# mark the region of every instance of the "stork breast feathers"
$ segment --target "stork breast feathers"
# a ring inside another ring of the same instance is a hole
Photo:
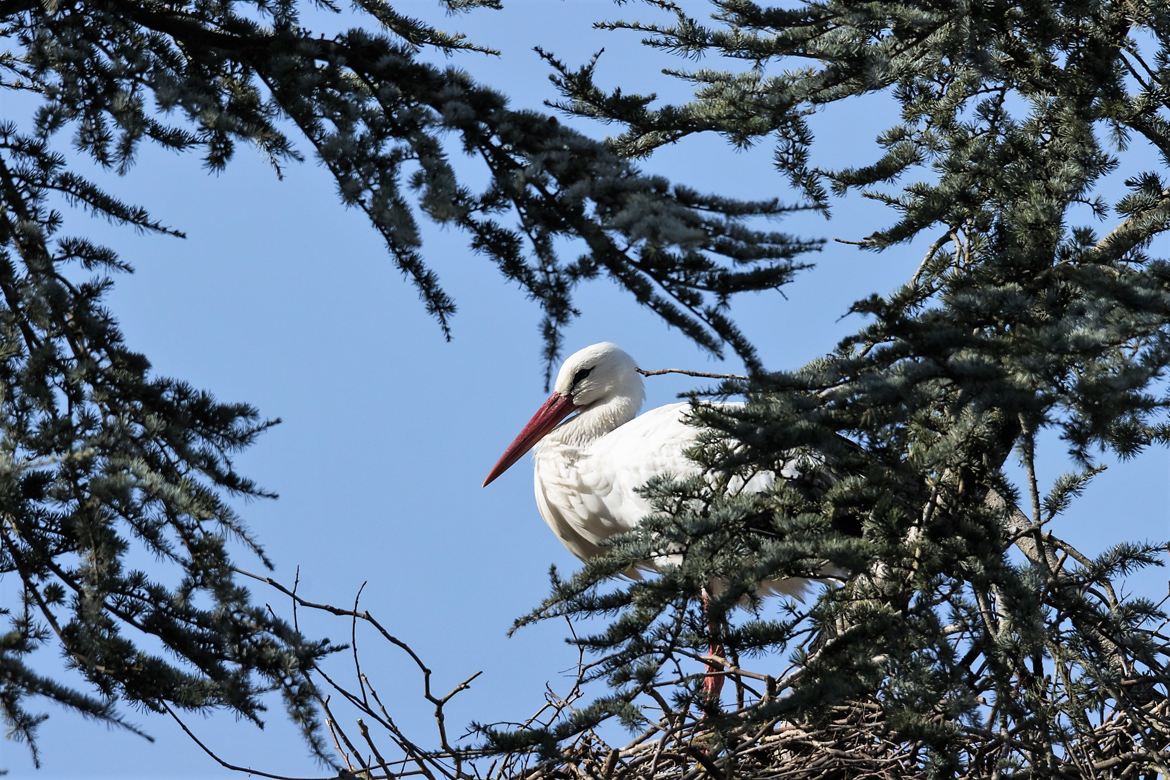
[[[683,477],[698,473],[698,466],[684,455],[699,435],[699,429],[683,421],[690,404],[678,403],[656,408],[624,424],[584,446],[563,443],[554,439],[541,444],[535,456],[535,491],[541,513],[552,530],[573,553],[587,559],[615,534],[632,529],[653,510],[651,503],[637,492],[652,478],[663,475]]]

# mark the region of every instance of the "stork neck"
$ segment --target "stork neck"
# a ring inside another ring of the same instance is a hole
[[[616,395],[597,402],[583,409],[576,415],[552,431],[542,440],[541,445],[546,443],[579,447],[585,446],[633,419],[636,415],[644,399],[644,393],[639,393],[632,395]]]

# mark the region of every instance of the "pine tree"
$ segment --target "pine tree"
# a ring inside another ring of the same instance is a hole
[[[625,126],[609,145],[630,159],[702,132],[718,132],[734,145],[774,142],[776,167],[808,202],[827,211],[854,191],[890,207],[890,223],[860,242],[861,250],[901,254],[916,238],[926,249],[916,272],[891,294],[869,296],[852,307],[864,324],[830,353],[797,370],[728,378],[720,394],[745,394],[745,406],[695,406],[696,421],[711,430],[692,456],[707,468],[703,479],[647,484],[658,511],[567,580],[554,573],[552,594],[517,626],[552,617],[569,617],[582,660],[578,682],[523,724],[482,724],[478,746],[452,745],[445,734],[442,697],[432,696],[442,736],[432,751],[392,730],[369,762],[354,749],[349,768],[377,776],[388,768],[459,777],[1153,777],[1170,773],[1170,639],[1165,604],[1122,591],[1126,574],[1166,562],[1167,540],[1123,541],[1092,557],[1061,538],[1062,517],[1110,456],[1124,460],[1168,441],[1166,373],[1170,359],[1170,263],[1164,255],[1170,223],[1170,15],[1161,4],[1136,2],[808,2],[778,9],[740,0],[688,4],[645,0],[663,13],[660,24],[607,22],[609,29],[638,31],[646,44],[693,59],[710,53],[750,63],[748,70],[675,70],[696,87],[692,101],[678,106],[596,83],[595,60],[576,70],[547,52],[567,112]],[[814,168],[809,113],[826,104],[881,93],[899,109],[877,141],[883,154],[836,171]],[[700,693],[709,628],[698,595],[714,579],[726,586],[710,607],[722,625],[737,706],[713,707]],[[812,604],[760,604],[753,592],[758,581],[823,574],[826,563],[849,574]],[[764,470],[776,473],[796,456],[804,473],[757,495],[729,495],[726,486]],[[616,577],[666,549],[683,553],[681,566],[633,583]],[[1037,474],[1041,449],[1072,469],[1046,486]],[[354,695],[359,711],[383,726],[383,715]],[[615,739],[613,721],[633,730],[633,738]],[[1116,180],[1126,191],[1111,204],[1105,195]]]
[[[474,48],[472,43],[402,15],[380,0],[358,1],[354,27],[329,38],[305,27],[295,2],[204,2],[4,0],[0,4],[0,93],[26,99],[0,102],[0,293],[2,446],[0,450],[0,574],[19,581],[21,599],[3,608],[6,629],[0,637],[0,707],[11,734],[36,748],[34,699],[43,696],[92,717],[130,728],[120,715],[127,704],[170,714],[221,707],[258,722],[265,692],[278,691],[319,756],[325,753],[309,670],[335,646],[307,638],[252,599],[233,557],[233,544],[269,563],[230,501],[270,495],[234,469],[232,458],[275,422],[246,404],[224,403],[184,382],[155,375],[147,358],[125,345],[114,315],[102,305],[113,274],[130,268],[116,253],[83,237],[86,214],[141,231],[182,235],[83,175],[78,158],[115,173],[128,171],[143,143],[199,156],[211,172],[231,164],[238,144],[252,145],[268,157],[276,174],[310,154],[333,174],[341,201],[364,212],[389,254],[446,333],[455,307],[421,252],[419,218],[462,228],[472,248],[540,304],[547,361],[556,356],[578,282],[606,275],[673,326],[715,352],[729,345],[752,363],[753,349],[724,311],[731,295],[781,286],[799,266],[795,258],[816,245],[750,226],[748,219],[788,212],[780,200],[742,203],[642,175],[632,163],[545,114],[509,109],[504,97],[460,71],[427,63],[424,54]],[[35,672],[26,660],[39,648],[55,644],[88,684],[83,690]],[[479,193],[462,183],[447,156],[456,147],[482,160],[492,179]],[[563,259],[559,242],[567,236],[588,248],[580,258]],[[497,4],[491,0],[444,0],[449,11]],[[145,572],[130,563],[143,552],[160,561]],[[7,115],[30,99],[37,104],[32,116]]]
[[[121,262],[105,249],[60,236],[59,201],[144,229],[167,229],[74,176],[52,145],[65,132],[101,166],[126,167],[143,140],[201,153],[212,168],[228,164],[236,142],[252,141],[279,166],[298,160],[293,139],[304,139],[337,179],[342,200],[364,211],[444,329],[454,309],[419,250],[417,214],[453,225],[543,308],[547,363],[556,355],[576,283],[605,273],[702,346],[735,348],[752,373],[721,388],[749,399],[740,410],[698,407],[696,418],[715,432],[696,454],[709,478],[648,485],[660,511],[574,577],[554,579],[551,597],[521,622],[562,615],[605,627],[580,636],[584,680],[603,680],[610,693],[579,707],[580,688],[520,727],[483,726],[480,746],[452,745],[421,659],[441,733],[435,750],[420,748],[362,693],[351,701],[390,734],[375,762],[353,767],[381,777],[400,757],[433,775],[653,776],[1093,776],[1167,772],[1170,758],[1166,616],[1162,606],[1114,587],[1127,572],[1164,562],[1166,541],[1124,542],[1093,558],[1059,538],[1060,518],[1099,469],[1102,452],[1126,458],[1167,442],[1165,374],[1170,358],[1170,262],[1158,252],[1170,224],[1170,14],[1157,2],[1126,1],[808,2],[782,8],[729,0],[697,6],[654,0],[661,24],[610,22],[680,56],[724,55],[753,64],[747,71],[677,71],[696,87],[693,101],[677,106],[595,83],[592,63],[576,69],[547,53],[568,113],[620,123],[623,133],[599,145],[545,115],[516,111],[464,74],[427,65],[418,50],[473,46],[370,1],[358,6],[378,28],[323,39],[302,28],[292,3],[44,3],[0,1],[0,30],[20,47],[0,60],[4,87],[30,89],[45,99],[32,130],[6,129],[0,140],[5,357],[6,512],[1,564],[26,585],[3,655],[6,717],[28,735],[35,723],[22,701],[38,692],[111,719],[114,696],[160,708],[224,705],[250,715],[260,687],[286,686],[294,716],[312,728],[313,668],[329,645],[309,642],[251,606],[225,555],[223,531],[244,533],[223,498],[260,491],[232,470],[229,456],[267,425],[254,411],[149,375],[146,360],[126,350],[100,300],[105,278],[79,284],[61,269],[69,262],[105,274]],[[734,145],[774,142],[776,167],[809,205],[829,212],[839,197],[857,191],[891,208],[891,223],[861,242],[866,251],[899,253],[916,238],[930,243],[916,273],[897,291],[856,302],[864,326],[824,357],[789,373],[765,370],[725,307],[733,293],[784,284],[812,244],[752,228],[751,217],[784,213],[781,202],[738,203],[641,176],[630,160],[700,132],[718,132]],[[880,92],[901,110],[878,140],[884,154],[836,171],[813,167],[810,110]],[[697,659],[708,639],[695,596],[714,577],[729,586],[711,609],[724,625],[740,706],[726,711],[702,704]],[[851,575],[813,604],[755,611],[755,581],[820,573],[826,561]],[[34,645],[58,640],[99,691],[90,699],[32,675],[19,660]],[[170,590],[118,565],[129,542],[168,554],[185,585]],[[782,464],[797,454],[808,474],[753,496],[727,496],[727,480]],[[442,145],[457,142],[488,164],[493,183],[480,194],[461,186]],[[680,568],[633,584],[612,578],[668,543],[687,549]],[[153,633],[190,663],[180,667],[125,645],[124,624]],[[1037,476],[1038,452],[1055,441],[1070,454],[1073,471],[1046,487]],[[599,726],[611,718],[643,731],[629,746],[610,745]],[[555,252],[562,235],[584,240],[589,254],[566,263]],[[1130,145],[1153,149],[1154,166],[1134,166]],[[1101,192],[1120,176],[1128,192],[1112,204]]]
[[[696,455],[713,479],[649,485],[660,512],[569,581],[555,579],[552,596],[528,618],[613,616],[606,629],[576,640],[593,657],[589,675],[607,680],[613,693],[545,729],[487,731],[501,750],[567,745],[554,760],[640,776],[683,776],[699,765],[713,776],[1091,776],[1165,772],[1170,764],[1169,648],[1163,604],[1120,595],[1119,578],[1138,568],[1165,563],[1166,540],[1120,542],[1098,557],[1085,556],[1058,536],[1061,516],[1101,466],[1102,453],[1127,458],[1168,440],[1166,372],[1170,358],[1170,264],[1162,253],[1170,223],[1170,47],[1170,15],[1162,4],[1135,2],[809,2],[782,9],[740,0],[715,0],[706,19],[670,0],[648,0],[663,12],[661,24],[610,22],[608,28],[641,32],[645,44],[693,58],[712,53],[753,63],[748,71],[688,70],[675,73],[696,85],[693,101],[674,106],[595,83],[593,62],[577,70],[548,54],[568,112],[624,125],[611,144],[631,158],[699,132],[717,132],[735,144],[773,141],[776,166],[809,201],[829,210],[838,197],[857,191],[890,207],[890,223],[860,242],[865,251],[900,252],[917,237],[931,242],[916,273],[892,294],[871,296],[853,305],[866,324],[830,354],[796,371],[761,373],[723,389],[748,395],[747,406],[700,409],[698,420],[721,433]],[[699,655],[706,643],[695,594],[715,577],[730,585],[713,609],[731,614],[765,578],[815,575],[826,561],[854,574],[809,609],[741,611],[724,638],[740,658],[764,657],[734,713],[702,712],[693,672],[680,678],[677,659]],[[836,171],[814,168],[807,114],[822,105],[886,93],[900,110],[877,140],[883,154]],[[804,453],[815,467],[807,479],[780,481],[769,494],[729,497],[721,486]],[[658,580],[613,585],[611,577],[667,543],[687,551],[683,565]],[[598,749],[593,726],[612,716],[650,729],[654,746],[611,754]],[[1040,439],[1066,447],[1074,470],[1044,489],[1036,469]],[[1100,194],[1109,178],[1123,177],[1126,194],[1111,204]],[[1135,167],[1130,144],[1153,150],[1153,167]],[[1006,471],[1012,457],[1024,467],[1018,483]],[[787,675],[777,653],[792,657]],[[860,538],[836,530],[859,526]]]

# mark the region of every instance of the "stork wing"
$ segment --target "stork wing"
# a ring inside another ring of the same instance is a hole
[[[557,536],[578,557],[588,559],[600,553],[606,541],[615,534],[631,530],[653,511],[652,503],[637,492],[652,478],[664,476],[683,478],[697,474],[701,468],[684,454],[697,442],[701,429],[685,422],[691,404],[677,403],[653,409],[620,426],[580,451],[542,460],[539,465],[539,477],[535,483],[537,503],[543,517]],[[756,474],[746,483],[732,483],[731,490],[764,491],[776,477],[771,471]],[[780,471],[785,478],[799,477],[802,470],[795,459]]]
[[[561,541],[577,556],[586,559],[601,553],[606,540],[615,534],[631,530],[653,509],[650,503],[636,492],[653,477],[665,474],[683,476],[695,473],[698,467],[683,454],[695,441],[700,430],[682,421],[689,405],[680,403],[657,408],[635,418],[593,442],[584,450],[558,453],[557,457],[545,458],[537,452],[536,498],[542,516]]]
[[[586,516],[596,516],[605,520],[595,528],[582,528],[581,532],[597,544],[614,533],[631,530],[653,510],[651,503],[637,492],[652,478],[662,476],[685,477],[695,474],[700,468],[684,454],[697,440],[699,429],[684,422],[690,404],[678,403],[656,408],[624,424],[592,444],[587,454],[577,464],[582,486],[580,494],[595,505],[586,507]]]

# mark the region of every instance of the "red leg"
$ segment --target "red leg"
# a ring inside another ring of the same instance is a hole
[[[725,651],[721,638],[720,628],[712,618],[709,610],[710,598],[707,588],[702,588],[701,595],[703,612],[706,619],[709,638],[709,655],[721,658],[725,657]],[[706,702],[717,705],[720,699],[720,694],[724,683],[723,664],[711,661],[707,663],[708,672],[705,676],[703,683],[704,694]]]

